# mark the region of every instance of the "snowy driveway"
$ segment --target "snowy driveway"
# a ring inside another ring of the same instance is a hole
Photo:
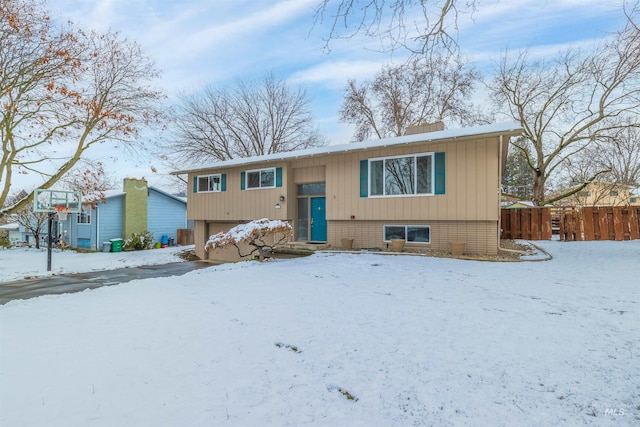
[[[115,269],[110,270],[41,277],[5,283],[0,282],[0,305],[15,299],[27,299],[45,295],[73,293],[96,288],[124,283],[135,280],[161,277],[180,276],[194,270],[210,266],[210,264],[199,262],[176,262],[172,263]]]

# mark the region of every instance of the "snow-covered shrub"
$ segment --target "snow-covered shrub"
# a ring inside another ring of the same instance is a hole
[[[154,239],[152,233],[148,231],[138,233],[134,233],[129,237],[124,239],[123,244],[123,249],[136,250],[148,249],[152,247]]]
[[[221,232],[211,236],[204,246],[206,251],[213,250],[231,245],[236,247],[240,257],[247,257],[255,254],[262,255],[265,249],[272,249],[276,246],[288,240],[291,234],[292,228],[288,222],[279,220],[269,220],[267,217],[262,219],[254,220],[234,227],[225,233]],[[247,253],[243,253],[239,243],[245,243],[253,248]]]
[[[11,243],[8,236],[8,232],[4,230],[0,230],[0,247],[6,248],[11,246]]]

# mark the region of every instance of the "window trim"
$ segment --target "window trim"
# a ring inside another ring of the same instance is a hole
[[[382,239],[384,243],[391,243],[391,240],[385,240],[386,235],[385,231],[387,227],[404,227],[404,239],[406,243],[413,244],[426,245],[431,244],[432,238],[431,229],[431,225],[415,224],[384,224],[382,227]],[[407,240],[408,228],[425,228],[429,230],[428,232],[429,236],[429,241],[426,242],[422,241],[411,241]]]
[[[222,192],[222,174],[220,173],[216,173],[218,174],[214,174],[198,175],[196,177],[196,193],[213,193]],[[210,181],[212,177],[218,177],[219,179],[219,189],[217,190],[209,190],[209,187]],[[208,182],[207,189],[200,189],[200,178],[206,178],[204,177],[208,178]]]
[[[80,212],[76,214],[76,223],[79,225],[91,225],[92,217],[92,211],[91,207],[87,206],[82,206]],[[81,221],[82,218],[85,218],[85,221]]]
[[[367,176],[368,174],[367,185],[368,197],[373,198],[385,198],[408,197],[436,196],[436,188],[435,163],[436,159],[435,152],[424,152],[422,153],[417,153],[371,158],[367,159]],[[382,187],[383,193],[386,192],[385,179],[386,174],[385,161],[399,158],[412,158],[415,166],[413,179],[414,189],[415,192],[411,194],[382,194],[380,195],[372,193],[373,176],[371,166],[372,162],[383,160],[383,165],[382,169],[383,173],[382,182]],[[417,157],[431,157],[431,165],[430,176],[431,180],[430,191],[429,193],[418,193],[417,176],[418,171],[417,164]]]
[[[267,168],[264,168],[248,170],[244,171],[244,188],[247,190],[252,190],[271,189],[276,188],[277,184],[277,176],[276,167],[271,167]],[[273,186],[262,186],[262,171],[272,171],[273,175]],[[249,173],[259,172],[259,176],[260,178],[258,187],[249,187]]]

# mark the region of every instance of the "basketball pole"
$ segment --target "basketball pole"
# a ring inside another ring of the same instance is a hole
[[[54,213],[49,211],[48,216],[48,239],[47,262],[47,272],[51,272],[52,256],[52,245],[53,241],[52,234],[52,220]]]

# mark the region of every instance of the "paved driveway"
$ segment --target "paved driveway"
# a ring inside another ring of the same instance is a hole
[[[112,270],[51,276],[18,281],[14,282],[0,283],[0,305],[15,299],[27,299],[45,295],[70,293],[128,282],[132,280],[158,277],[179,276],[194,270],[213,265],[205,262],[178,262],[167,264],[124,268]]]

